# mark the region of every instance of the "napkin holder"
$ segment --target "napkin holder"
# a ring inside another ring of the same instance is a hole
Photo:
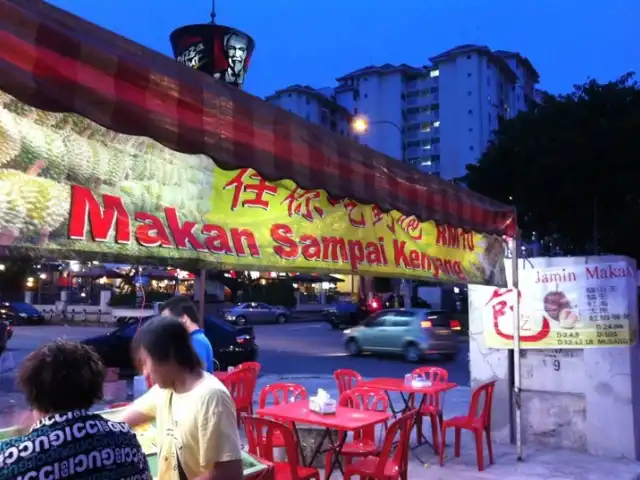
[[[311,397],[309,400],[309,409],[314,412],[325,415],[332,414],[336,414],[337,404],[336,400],[332,399],[324,390],[319,390],[316,396]]]

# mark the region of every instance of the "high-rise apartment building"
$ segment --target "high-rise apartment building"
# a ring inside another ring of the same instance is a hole
[[[431,65],[417,68],[406,65],[367,66],[338,78],[338,84],[330,94],[307,87],[294,86],[270,96],[268,100],[316,123],[321,123],[310,112],[314,100],[330,99],[337,113],[340,105],[350,115],[367,118],[368,128],[360,137],[360,142],[386,154],[412,164],[425,171],[449,179],[464,175],[466,165],[477,161],[487,146],[493,132],[503,120],[526,108],[527,100],[534,100],[539,76],[529,60],[517,53],[491,50],[486,46],[463,45],[429,58]],[[342,131],[342,125],[336,120],[334,131]],[[293,94],[301,93],[299,100],[293,100]]]

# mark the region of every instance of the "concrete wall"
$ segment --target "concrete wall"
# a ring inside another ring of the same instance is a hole
[[[640,459],[640,347],[636,344],[630,347],[603,347],[573,350],[525,350],[521,351],[523,439],[525,443],[582,451],[596,455]],[[484,343],[482,309],[486,301],[483,295],[472,295],[474,289],[489,287],[470,287],[470,357],[472,385],[495,379],[500,380],[495,393],[493,413],[493,430],[496,441],[509,441],[512,437],[512,401],[509,350],[488,349]],[[531,259],[537,267],[563,267],[577,264],[575,258],[551,258],[547,259]],[[637,287],[625,293],[631,300],[631,323],[633,329],[637,329]],[[635,261],[621,257],[598,257],[598,263],[626,261],[635,270]],[[596,258],[578,260],[587,264],[595,262]],[[532,268],[522,262],[518,268]]]

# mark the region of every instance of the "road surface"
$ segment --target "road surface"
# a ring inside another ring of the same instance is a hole
[[[403,377],[413,366],[398,358],[378,357],[367,355],[359,357],[349,357],[344,353],[341,332],[332,330],[326,323],[294,323],[282,325],[259,325],[254,327],[257,341],[260,349],[259,357],[263,374],[284,375],[298,375],[303,374],[316,375],[329,374],[340,368],[352,368],[367,377],[383,376],[394,377]],[[9,343],[8,357],[3,364],[3,371],[12,364],[18,366],[28,354],[40,345],[57,338],[78,340],[110,331],[103,327],[38,326],[40,327],[16,327],[14,336]],[[450,380],[461,385],[469,385],[468,343],[462,343],[459,358],[452,362],[444,362],[438,358],[428,359],[422,364],[442,366],[449,371]]]

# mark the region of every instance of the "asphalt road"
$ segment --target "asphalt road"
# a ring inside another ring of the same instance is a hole
[[[314,375],[331,374],[339,368],[351,368],[368,377],[402,377],[415,366],[397,358],[367,356],[349,357],[344,352],[341,339],[341,332],[332,330],[326,323],[313,323],[294,323],[282,325],[260,325],[254,327],[257,341],[260,349],[259,358],[263,374],[278,375]],[[38,346],[56,338],[64,338],[78,340],[110,331],[104,327],[78,326],[50,326],[28,327],[15,327],[15,335],[9,343],[8,364],[2,366],[17,365],[32,351]],[[460,356],[454,362],[445,362],[438,358],[424,360],[423,364],[441,366],[448,370],[450,380],[461,385],[469,385],[468,344],[462,342]]]

